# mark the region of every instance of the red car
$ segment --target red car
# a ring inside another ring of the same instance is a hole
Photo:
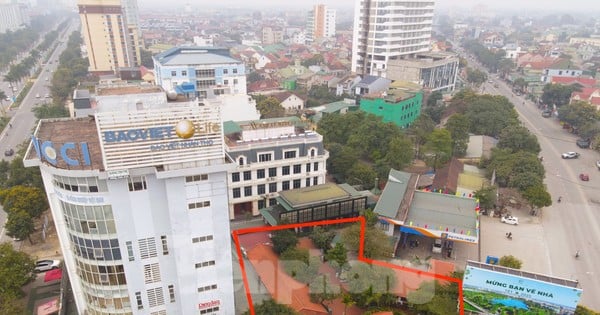
[[[589,175],[587,174],[581,173],[579,176],[579,178],[583,181],[589,181]]]

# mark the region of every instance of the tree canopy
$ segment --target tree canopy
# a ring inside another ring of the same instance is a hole
[[[286,305],[278,303],[271,299],[263,301],[259,304],[253,304],[255,314],[268,314],[289,315],[299,315],[299,313],[295,312],[293,309]],[[250,315],[250,311],[246,311],[243,315]]]
[[[277,98],[273,97],[266,97],[262,95],[258,95],[260,96],[254,98],[257,100],[257,108],[261,114],[261,119],[270,118],[283,117],[285,114],[285,110]]]
[[[497,146],[498,148],[502,148],[510,150],[510,152],[514,153],[520,151],[527,151],[537,155],[541,150],[541,149],[536,136],[530,132],[527,128],[519,125],[511,125],[502,130],[500,134],[499,139]]]
[[[48,207],[46,196],[43,190],[35,187],[23,186],[19,185],[0,191],[0,202],[7,213],[20,210],[24,211],[32,217],[39,217]]]
[[[0,270],[0,279],[2,279],[2,284],[0,287],[0,299],[5,296],[21,296],[22,294],[21,287],[35,278],[34,270],[35,266],[34,260],[28,254],[15,250],[10,243],[2,243],[0,246]]]
[[[520,269],[522,265],[522,261],[517,258],[514,256],[510,255],[506,255],[501,257],[498,264],[501,266],[517,269]]]
[[[319,122],[317,130],[323,137],[324,144],[330,155],[328,162],[328,170],[343,180],[353,180],[368,189],[374,185],[374,175],[380,178],[386,177],[391,167],[401,169],[411,162],[413,149],[412,142],[402,131],[399,127],[391,123],[383,123],[381,118],[361,111],[342,114],[327,114]],[[373,168],[375,172],[368,170]]]
[[[550,105],[562,106],[568,104],[571,97],[572,92],[581,90],[581,86],[577,84],[572,85],[552,84],[549,83],[544,86],[543,91],[541,98],[544,103]]]

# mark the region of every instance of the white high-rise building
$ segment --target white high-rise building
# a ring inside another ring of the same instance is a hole
[[[236,167],[225,151],[219,106],[201,105],[196,102],[161,102],[151,90],[148,95],[132,93],[131,87],[100,90],[102,103],[95,114],[84,118],[40,120],[24,159],[25,166],[39,166],[48,198],[79,314],[105,315],[126,314],[234,314],[234,304],[228,202],[227,173]]]
[[[30,19],[28,13],[28,6],[21,4],[2,4],[0,7],[0,33],[5,33],[8,31],[15,31],[24,28],[30,24]]]
[[[314,6],[312,10],[308,13],[307,20],[306,31],[307,41],[313,41],[318,39],[328,37],[326,38],[334,37],[336,32],[336,10],[330,9],[326,6],[322,4],[319,4]]]
[[[352,71],[362,75],[373,75],[385,77],[388,63],[391,60],[411,57],[416,53],[429,51],[434,13],[434,1],[430,0],[356,0],[355,6],[352,63]]]

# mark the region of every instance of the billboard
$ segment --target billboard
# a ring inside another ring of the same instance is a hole
[[[550,280],[544,281],[533,278],[534,274],[504,267],[500,267],[478,263],[468,262],[463,279],[463,289],[465,309],[485,314],[511,314],[518,310],[518,314],[573,314],[582,294],[582,290],[576,286],[576,282],[570,280],[553,278],[548,276],[536,275],[540,278]]]
[[[222,159],[224,155],[223,136],[219,108],[215,106],[200,106],[196,104],[190,103],[184,105],[176,105],[161,109],[151,109],[128,112],[104,112],[96,114],[96,122],[103,156],[104,166],[107,171],[126,169],[132,167],[142,167],[216,159]]]

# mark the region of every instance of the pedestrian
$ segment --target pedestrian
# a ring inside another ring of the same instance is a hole
[[[12,124],[10,122],[9,124],[9,128],[12,128]]]

